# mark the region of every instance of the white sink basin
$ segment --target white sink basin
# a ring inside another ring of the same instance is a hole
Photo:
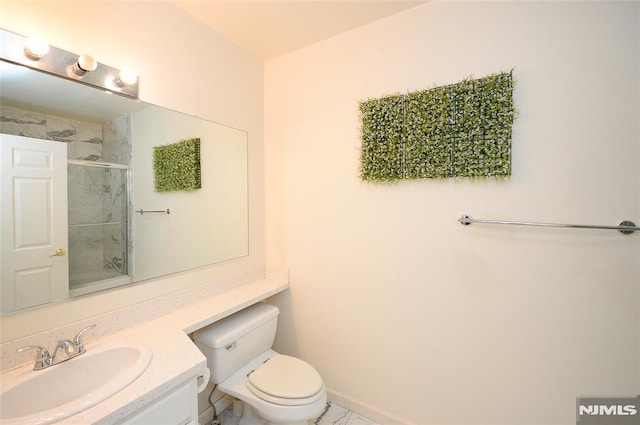
[[[142,374],[152,360],[152,352],[147,346],[137,343],[107,343],[88,347],[85,353],[75,358],[39,371],[33,371],[31,366],[8,372],[0,376],[0,422],[4,425],[31,424],[43,424],[52,423],[78,413],[110,397],[130,384]]]

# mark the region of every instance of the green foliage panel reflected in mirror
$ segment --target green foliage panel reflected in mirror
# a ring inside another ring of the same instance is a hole
[[[200,138],[193,138],[168,145],[158,146],[154,146],[153,151],[154,185],[156,192],[183,191],[191,191],[201,188]]]

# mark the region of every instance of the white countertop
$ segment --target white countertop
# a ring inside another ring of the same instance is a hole
[[[127,387],[106,400],[82,412],[56,423],[59,424],[98,424],[103,425],[116,423],[188,380],[202,374],[206,367],[206,359],[193,343],[188,334],[246,307],[288,289],[288,283],[281,279],[264,279],[245,284],[211,296],[200,301],[182,306],[163,316],[140,323],[86,344],[88,353],[93,344],[121,341],[147,344],[153,350],[153,357],[150,364],[143,374]]]

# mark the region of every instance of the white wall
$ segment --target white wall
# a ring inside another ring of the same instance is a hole
[[[263,63],[175,6],[167,2],[113,1],[70,2],[50,1],[1,1],[0,6],[0,27],[24,35],[39,34],[47,38],[51,45],[76,53],[89,53],[99,61],[118,68],[134,68],[140,76],[140,96],[141,100],[248,131],[249,153],[249,217],[250,237],[248,257],[191,273],[155,280],[128,288],[86,297],[4,317],[0,321],[0,342],[5,342],[49,328],[53,328],[185,288],[210,281],[214,278],[264,267],[263,114]]]
[[[461,225],[455,220],[465,212],[480,218],[615,225],[624,218],[640,223],[640,3],[515,2],[432,2],[265,63],[265,150],[267,185],[267,263],[290,268],[291,292],[277,299],[283,310],[277,349],[299,355],[318,368],[334,398],[385,421],[418,424],[574,424],[576,395],[637,394],[640,390],[639,358],[640,235],[625,236],[617,232]],[[519,115],[513,127],[513,176],[508,180],[424,180],[385,184],[364,183],[358,179],[359,141],[358,102],[367,98],[419,90],[514,68],[516,83],[514,99]]]

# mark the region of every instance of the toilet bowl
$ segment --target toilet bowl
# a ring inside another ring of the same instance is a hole
[[[278,308],[267,304],[259,303],[194,333],[194,341],[207,359],[207,365],[211,371],[210,381],[215,384],[220,391],[233,396],[244,402],[243,414],[239,425],[273,425],[277,424],[298,425],[307,425],[308,421],[317,418],[326,407],[326,391],[321,377],[312,366],[297,358],[280,354],[271,349],[274,340],[277,324]]]
[[[317,381],[312,377],[309,381],[291,368],[291,374],[282,374],[280,381],[276,377],[278,372],[268,370],[270,364],[283,359],[301,360],[278,354],[272,350],[268,350],[243,367],[222,383],[218,385],[218,389],[241,400],[246,404],[244,409],[246,417],[247,405],[256,410],[259,415],[271,423],[284,423],[289,424],[300,423],[307,424],[308,419],[314,419],[320,415],[326,406],[326,392],[321,380]],[[268,372],[262,376],[258,375],[258,389],[252,382],[251,378],[261,372]],[[278,367],[290,366],[288,360]],[[275,380],[271,381],[267,375],[272,375]],[[309,367],[307,363],[302,363]]]

